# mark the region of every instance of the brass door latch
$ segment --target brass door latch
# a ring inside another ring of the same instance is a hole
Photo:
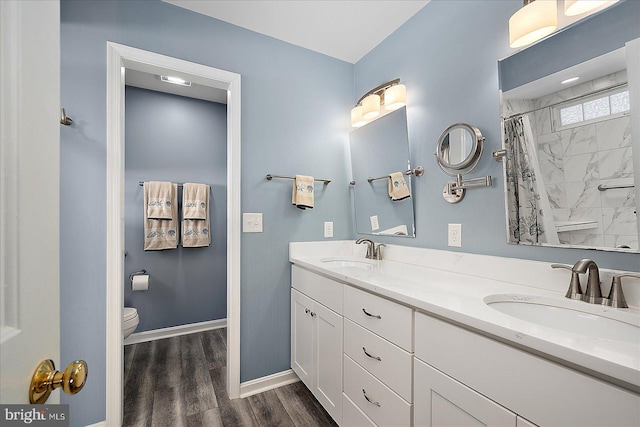
[[[44,404],[53,390],[57,388],[61,387],[66,394],[72,395],[78,393],[84,386],[86,382],[88,371],[86,362],[82,360],[78,360],[73,362],[68,365],[64,372],[55,371],[55,366],[53,361],[49,359],[41,362],[36,369],[32,377],[29,389],[29,399],[31,404]]]

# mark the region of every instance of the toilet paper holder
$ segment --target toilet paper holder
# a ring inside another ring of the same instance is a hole
[[[129,277],[130,277],[130,281],[133,281],[133,277],[137,275],[143,275],[147,274],[147,271],[144,269],[142,270],[131,273]]]

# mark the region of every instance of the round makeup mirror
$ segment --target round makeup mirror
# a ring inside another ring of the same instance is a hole
[[[456,180],[448,182],[443,189],[443,198],[450,203],[457,203],[463,199],[466,188],[491,185],[491,177],[463,179],[463,175],[470,173],[477,165],[482,155],[484,138],[479,129],[469,124],[463,123],[457,123],[448,127],[441,135],[438,141],[435,154],[438,165],[445,174],[456,178]]]
[[[482,152],[484,138],[478,128],[465,123],[457,123],[448,127],[441,135],[438,141],[435,154],[439,165],[444,172],[451,176],[468,173],[473,169],[480,159]]]

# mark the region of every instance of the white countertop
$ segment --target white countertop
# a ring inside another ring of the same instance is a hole
[[[321,261],[331,257],[326,255],[291,254],[290,261],[294,264],[323,275],[391,299],[429,314],[433,314],[499,340],[622,386],[640,393],[640,333],[637,342],[625,342],[566,332],[528,322],[502,313],[492,308],[483,301],[489,295],[501,294],[546,297],[564,300],[563,293],[426,267],[391,260],[375,261],[374,271],[367,271],[354,267],[337,267]],[[589,305],[589,309],[599,313],[623,316],[628,323],[640,325],[640,312],[637,308],[619,309],[602,306]],[[348,257],[339,256],[342,260]]]

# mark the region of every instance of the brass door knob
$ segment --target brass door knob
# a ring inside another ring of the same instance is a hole
[[[81,359],[73,362],[68,365],[64,372],[55,371],[55,366],[53,361],[49,359],[41,362],[35,371],[32,377],[29,392],[30,403],[35,404],[44,404],[53,390],[57,388],[61,387],[66,394],[72,395],[78,393],[85,385],[88,372],[87,363]]]

